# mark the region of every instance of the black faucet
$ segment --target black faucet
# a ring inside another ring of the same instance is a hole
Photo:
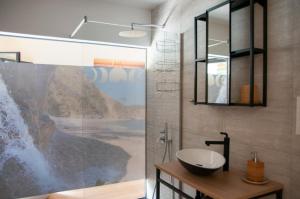
[[[224,151],[225,163],[223,167],[223,171],[229,171],[229,153],[230,139],[227,133],[225,132],[221,132],[219,133],[225,136],[223,141],[205,141],[205,144],[208,146],[212,144],[224,145]]]

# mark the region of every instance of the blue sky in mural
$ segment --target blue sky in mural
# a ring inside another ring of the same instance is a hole
[[[115,100],[127,106],[145,106],[145,72],[143,68],[136,68],[132,69],[120,68],[96,67],[98,68],[85,68],[85,73],[88,79],[94,82],[95,84],[101,91],[110,96]]]

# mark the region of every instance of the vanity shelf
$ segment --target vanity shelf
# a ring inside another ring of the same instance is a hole
[[[178,194],[184,198],[191,199],[200,199],[206,197],[210,198],[227,199],[252,199],[256,199],[264,197],[270,195],[275,195],[277,199],[282,199],[283,185],[280,183],[271,180],[268,184],[262,185],[254,185],[243,182],[241,178],[245,175],[242,171],[234,170],[223,172],[221,171],[209,176],[201,176],[195,175],[189,172],[177,161],[174,161],[169,163],[155,165],[156,169],[156,199],[161,199],[160,194],[161,184],[176,192]],[[191,196],[167,182],[161,178],[161,172],[162,172],[175,178],[179,181],[191,187],[196,190],[196,197]]]
[[[267,106],[267,0],[229,0],[207,9],[205,13],[195,17],[194,21],[195,31],[195,57],[194,62],[195,66],[194,87],[194,98],[192,102],[196,105],[246,106]],[[234,12],[240,10],[242,12]]]

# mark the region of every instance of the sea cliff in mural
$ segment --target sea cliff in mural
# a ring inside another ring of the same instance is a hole
[[[85,67],[59,66],[7,63],[0,63],[0,194],[0,199],[16,198],[99,185],[144,178],[144,107],[143,98],[139,101],[134,101],[125,95],[121,96],[119,91],[124,89],[124,85],[132,86],[140,83],[139,88],[144,88],[144,74],[142,69],[131,69],[124,72],[136,74],[129,79],[103,79],[105,74],[113,75],[112,69]],[[144,95],[143,90],[131,86],[131,91],[136,90],[136,95]],[[141,151],[139,155],[133,152],[137,150]],[[116,73],[117,77],[122,73]]]

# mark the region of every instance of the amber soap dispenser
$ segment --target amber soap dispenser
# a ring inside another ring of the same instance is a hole
[[[264,181],[264,162],[263,162],[258,159],[258,155],[257,152],[252,152],[251,155],[252,155],[252,159],[250,160],[248,160],[247,167],[247,179],[254,182],[260,182]]]

